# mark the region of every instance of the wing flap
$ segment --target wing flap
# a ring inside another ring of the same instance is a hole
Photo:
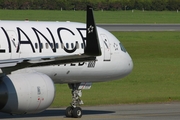
[[[38,58],[26,59],[18,61],[5,61],[8,63],[1,65],[0,63],[1,70],[4,71],[2,72],[7,74],[11,73],[11,72],[16,70],[25,68],[30,67],[38,67],[42,66],[57,65],[72,63],[83,62],[89,61],[96,60],[96,57],[95,56],[91,56],[83,55],[82,56],[78,55],[70,55],[72,56],[56,57],[52,57],[48,59],[49,58],[43,59],[46,57],[42,58]]]

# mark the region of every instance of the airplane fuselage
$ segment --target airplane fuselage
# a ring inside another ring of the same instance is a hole
[[[14,60],[24,58],[38,57],[49,56],[66,56],[76,54],[83,54],[86,43],[86,28],[85,24],[80,23],[68,22],[40,22],[36,21],[32,22],[28,21],[20,22],[16,21],[0,21],[1,26],[0,31],[0,39],[1,37],[0,46],[0,53],[2,57],[0,59],[1,61],[9,59]],[[101,28],[97,27],[98,34],[102,55],[95,58],[97,59],[92,61],[75,62],[63,64],[49,65],[41,67],[33,67],[25,69],[20,69],[19,72],[30,70],[35,70],[46,74],[52,78],[55,83],[65,83],[88,82],[98,82],[112,80],[121,78],[125,76],[131,72],[133,65],[132,61],[128,53],[122,47],[120,41],[107,31]]]
[[[87,6],[87,19],[86,24],[73,22],[49,22],[27,21],[0,21],[0,94],[0,112],[3,112],[11,114],[20,114],[37,113],[42,111],[49,107],[53,101],[55,96],[55,88],[54,83],[67,83],[72,92],[71,91],[72,97],[71,106],[67,107],[65,114],[68,117],[80,118],[82,115],[82,110],[79,106],[84,103],[80,98],[82,95],[82,89],[90,89],[92,82],[101,82],[119,79],[127,75],[132,71],[133,63],[131,58],[126,50],[118,39],[108,31],[96,26],[94,19],[92,7]]]

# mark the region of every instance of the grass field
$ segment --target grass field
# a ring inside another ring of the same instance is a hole
[[[138,11],[134,10],[134,12],[130,11],[94,11],[94,13],[95,19],[97,23],[149,23],[153,24],[160,23],[180,23],[180,13],[178,13],[175,11],[163,11],[159,12],[155,11],[144,11],[146,12]],[[86,12],[84,11],[64,11],[36,10],[0,10],[0,20],[23,20],[27,19],[36,21],[38,20],[39,21],[43,20],[44,21],[70,21],[81,22],[85,22],[86,18]]]
[[[86,105],[118,104],[129,103],[144,103],[159,102],[180,101],[180,62],[180,32],[112,32],[124,45],[132,57],[134,62],[134,70],[130,75],[123,79],[109,82],[101,83],[94,83],[90,90],[84,90],[82,98]],[[161,12],[149,11],[141,12],[143,11],[134,11],[132,14],[132,11],[103,11],[95,11],[94,13],[96,22],[99,23],[153,23],[151,24],[160,23],[180,23],[180,13],[173,11],[165,11]],[[0,20],[22,20],[27,19],[31,20],[60,21],[70,21],[85,22],[86,11],[46,11],[40,10],[36,11],[32,10],[0,10]],[[61,85],[57,83],[56,88],[56,96],[54,101],[51,107],[68,106],[71,101],[71,92],[66,84]]]
[[[161,102],[180,101],[180,69],[180,36],[179,32],[112,32],[122,42],[133,59],[134,64],[134,68],[132,73],[128,76],[121,80],[114,81],[102,83],[94,83],[90,90],[84,90],[82,99],[83,99],[86,105],[96,105],[113,104],[136,103],[144,103]],[[52,106],[55,107],[64,106],[68,106],[71,101],[71,92],[67,85],[56,85],[57,91],[55,100]]]

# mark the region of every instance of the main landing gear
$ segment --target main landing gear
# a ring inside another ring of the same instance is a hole
[[[66,117],[68,117],[81,118],[82,116],[82,109],[79,107],[75,107],[75,108],[72,106],[68,107],[67,106],[66,113]]]
[[[80,98],[82,95],[82,89],[90,89],[91,87],[91,83],[76,83],[74,84],[68,84],[70,89],[72,89],[72,99],[71,106],[67,107],[66,110],[65,114],[67,118],[68,117],[81,118],[82,116],[82,109],[79,107],[77,107],[83,104],[83,102]]]

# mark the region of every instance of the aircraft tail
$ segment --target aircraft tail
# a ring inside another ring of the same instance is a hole
[[[96,26],[93,14],[93,8],[91,6],[87,6],[87,11],[86,26],[86,37],[87,37],[85,50],[84,51],[86,55],[99,56],[101,55],[101,52],[100,45],[97,32]]]

